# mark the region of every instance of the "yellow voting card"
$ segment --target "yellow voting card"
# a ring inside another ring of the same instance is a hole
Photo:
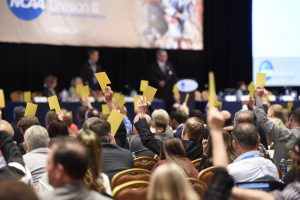
[[[287,108],[289,112],[291,112],[294,105],[294,103],[292,102],[287,102]]]
[[[124,115],[115,110],[112,110],[112,111],[109,116],[107,120],[110,123],[111,127],[111,134],[114,136],[116,133],[120,125],[124,118]]]
[[[35,116],[36,114],[37,109],[38,105],[36,104],[35,104],[28,102],[26,106],[26,108],[24,116]]]
[[[256,87],[264,87],[266,83],[266,73],[257,73],[256,76]]]
[[[152,102],[157,91],[157,89],[153,87],[149,86],[148,85],[145,89],[144,93],[143,91],[143,96],[147,98],[145,99],[149,102]]]
[[[104,93],[106,88],[108,84],[111,84],[111,82],[108,77],[106,73],[107,72],[99,72],[101,73],[96,73],[95,75],[98,82],[100,86],[103,93]]]
[[[187,103],[189,99],[190,94],[187,93],[185,97],[184,103],[187,104]]]
[[[113,100],[116,105],[121,109],[122,109],[125,103],[125,99],[124,95],[123,95],[120,93],[114,93],[114,95]]]
[[[254,83],[252,82],[251,82],[248,87],[249,94],[250,98],[253,98],[254,97],[255,87]]]
[[[0,108],[5,108],[5,99],[3,89],[0,89]]]
[[[24,102],[28,102],[26,103],[31,102],[31,92],[29,91],[25,91],[24,94]]]
[[[76,88],[76,92],[79,97],[86,97],[90,96],[90,90],[88,85],[85,86],[81,85],[77,85]]]
[[[140,91],[143,92],[144,92],[149,83],[149,81],[147,80],[141,80],[140,85]]]
[[[110,112],[109,108],[107,104],[102,104],[101,108],[102,106],[102,113],[106,115],[110,114]]]
[[[48,97],[48,102],[50,110],[56,109],[55,110],[56,114],[59,114],[61,110],[58,100],[57,96],[55,94],[54,96]]]
[[[134,95],[134,111],[137,111],[138,107],[138,102],[141,96],[140,95],[136,95],[135,97]]]
[[[216,93],[215,83],[215,79],[214,74],[213,72],[209,72],[209,109],[215,108],[216,107],[218,103],[217,101],[218,101]]]
[[[179,94],[179,87],[175,84],[173,87],[173,91],[172,89],[173,94],[177,94],[175,95]]]

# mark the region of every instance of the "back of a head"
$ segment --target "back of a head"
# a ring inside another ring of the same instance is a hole
[[[283,107],[279,104],[274,104],[269,107],[273,110],[274,117],[278,118],[282,120],[284,118]]]
[[[46,127],[48,127],[52,121],[56,120],[57,118],[56,112],[52,110],[51,110],[47,112],[45,117],[45,121]]]
[[[295,109],[292,113],[293,118],[295,121],[296,122],[299,124],[300,124],[300,107],[299,107]]]
[[[247,123],[254,124],[254,115],[252,111],[247,110],[244,110],[240,111],[235,114],[235,118],[234,120],[235,124],[243,123]]]
[[[85,130],[87,131],[82,131],[77,137],[77,138],[85,147],[87,151],[88,157],[88,172],[86,173],[85,180],[85,184],[89,189],[102,193],[104,190],[104,188],[101,180],[100,182],[99,180],[101,176],[102,168],[102,146],[100,140],[95,133],[89,130]]]
[[[11,137],[15,136],[14,135],[14,131],[13,128],[10,124],[10,123],[4,120],[1,120],[0,118],[0,130],[3,131],[7,132],[7,134]]]
[[[22,118],[24,117],[25,112],[25,108],[22,106],[18,106],[14,108],[14,121],[17,122]]]
[[[48,87],[57,81],[57,77],[52,75],[50,75],[46,76],[46,78],[44,80],[44,87]]]
[[[85,119],[85,115],[88,110],[88,107],[86,106],[80,106],[77,110],[77,117],[79,122],[82,123],[83,123]]]
[[[170,117],[170,119],[174,119],[180,124],[185,122],[187,118],[187,115],[183,112],[178,110],[174,110],[176,111],[171,112]]]
[[[69,128],[72,124],[73,122],[73,119],[72,112],[65,112],[65,114],[63,116],[63,120],[66,124]]]
[[[44,128],[41,126],[35,125],[33,126],[32,126],[25,131],[24,138],[25,143],[28,151],[31,151],[35,149],[42,148],[48,148],[49,144],[49,140],[48,131]]]
[[[161,159],[173,160],[173,158],[178,157],[178,158],[182,158],[186,157],[186,153],[184,149],[183,145],[180,139],[172,137],[168,137],[163,141],[163,145]]]
[[[87,171],[88,167],[88,156],[85,148],[76,138],[68,137],[62,137],[58,139],[55,142],[52,147],[54,149],[53,152],[53,162],[55,166],[59,165],[59,164],[63,167],[66,174],[71,178],[75,180],[83,180]]]
[[[191,117],[186,120],[184,130],[186,132],[189,139],[195,141],[199,141],[200,138],[204,130],[204,125],[202,121],[199,118],[195,117]]]
[[[240,123],[236,125],[231,133],[234,140],[236,140],[239,144],[245,148],[252,149],[256,149],[259,144],[259,136],[257,128],[252,124],[248,123]]]
[[[161,109],[157,109],[155,110],[154,110],[151,117],[152,117],[153,123],[154,121],[155,126],[163,128],[166,128],[168,126],[169,122],[169,116],[167,112],[165,110]]]
[[[94,132],[97,136],[102,141],[108,142],[110,133],[111,133],[111,128],[110,123],[105,120],[101,119],[98,119],[98,120],[91,123],[88,129]]]
[[[40,125],[40,123],[37,117],[33,116],[26,116],[22,118],[21,119],[18,123],[17,125],[20,130],[21,128],[24,133],[28,128],[29,128],[34,125]]]
[[[197,117],[199,119],[204,123],[206,123],[206,117],[205,112],[204,114],[201,110],[197,109],[192,110],[189,114],[189,118],[193,117]]]
[[[196,193],[186,178],[184,171],[180,167],[175,164],[165,164],[158,167],[154,172],[151,177],[150,186],[147,196],[147,200],[191,200],[200,199]]]
[[[26,184],[15,179],[6,179],[0,181],[0,199],[3,200],[38,200],[38,198],[35,193],[33,189],[33,188]]]
[[[48,133],[50,138],[55,138],[60,137],[69,136],[69,133],[67,125],[63,122],[59,120],[55,120],[53,121],[49,124],[48,129],[47,127]]]
[[[95,117],[99,118],[100,117],[100,113],[97,109],[93,108],[90,109],[89,108],[85,115],[85,119],[89,119],[90,118]]]

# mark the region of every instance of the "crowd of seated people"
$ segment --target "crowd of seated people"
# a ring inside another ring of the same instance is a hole
[[[71,199],[85,200],[98,199],[120,199],[114,191],[117,187],[113,188],[112,183],[117,174],[135,168],[135,158],[150,157],[157,162],[148,173],[152,176],[147,182],[148,186],[146,200],[161,200],[230,199],[283,199],[292,200],[300,198],[300,166],[300,108],[294,109],[286,123],[282,108],[277,105],[272,105],[267,110],[263,100],[265,93],[264,88],[257,88],[254,98],[245,109],[237,112],[232,120],[228,112],[215,109],[208,109],[206,118],[199,110],[187,110],[184,105],[176,105],[169,114],[166,110],[153,108],[144,96],[139,99],[135,117],[132,122],[128,121],[132,128],[128,128],[123,120],[115,134],[112,133],[111,124],[107,121],[109,117],[85,102],[77,111],[78,124],[74,124],[69,112],[64,110],[58,114],[52,111],[45,113],[46,123],[45,127],[41,126],[39,119],[33,116],[24,116],[24,108],[19,107],[14,110],[14,120],[11,124],[3,119],[0,120],[0,199],[39,199],[44,200],[60,199],[64,200]],[[239,183],[265,182],[283,182],[282,191],[276,190],[269,192],[239,188]],[[201,179],[199,175],[213,166],[213,175],[210,181],[205,183],[205,192],[200,197],[189,181]],[[110,110],[118,109],[113,100],[113,91],[108,86],[105,91],[105,100]],[[283,171],[283,160],[291,160],[292,166],[289,172]],[[272,145],[274,149],[274,157],[270,158],[267,151]],[[200,160],[200,164],[196,166],[193,161]],[[8,189],[10,185],[15,185],[14,189]],[[25,194],[17,196],[21,192]]]

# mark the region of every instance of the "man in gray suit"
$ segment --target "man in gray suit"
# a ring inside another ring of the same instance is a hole
[[[49,148],[48,147],[49,143],[49,139],[47,130],[41,126],[35,125],[29,128],[25,131],[24,138],[24,148],[27,153],[23,156],[23,159],[25,163],[25,165],[29,170],[31,173],[33,180],[33,186],[37,186],[36,185],[41,177],[46,171],[45,167],[46,169],[47,156],[49,152]]]
[[[49,179],[49,183],[55,188],[51,193],[50,191],[41,193],[39,195],[40,200],[102,200],[108,200],[108,198],[96,192],[87,190],[84,186],[83,182],[88,166],[88,156],[85,147],[74,138],[62,138],[57,140],[57,142],[52,145],[51,150],[48,156],[47,167],[47,171]]]

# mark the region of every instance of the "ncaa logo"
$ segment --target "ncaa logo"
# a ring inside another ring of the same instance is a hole
[[[7,3],[10,9],[14,14],[14,15],[23,20],[31,20],[35,19],[42,13],[45,8],[46,4],[46,0],[7,0]]]
[[[274,70],[273,66],[271,62],[267,60],[263,61],[262,61],[259,68],[259,72],[262,73],[266,73],[266,80],[270,80],[274,74]]]

